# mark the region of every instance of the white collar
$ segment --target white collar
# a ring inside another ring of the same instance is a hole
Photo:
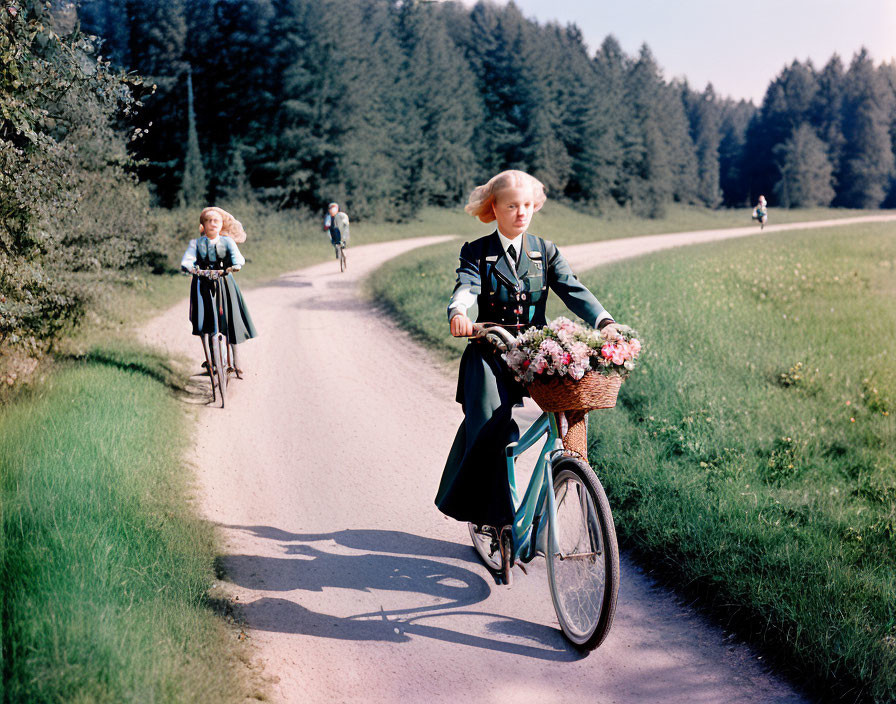
[[[505,253],[506,253],[510,245],[513,245],[516,252],[516,260],[518,261],[523,244],[523,239],[525,236],[525,232],[511,240],[511,239],[505,236],[498,228],[497,232]]]

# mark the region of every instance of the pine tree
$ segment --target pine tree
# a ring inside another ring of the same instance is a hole
[[[691,91],[685,83],[683,87],[682,95],[688,116],[691,137],[696,149],[698,183],[696,190],[696,198],[707,207],[714,208],[721,204],[722,198],[720,183],[720,166],[719,151],[721,139],[720,127],[721,117],[721,110],[711,84],[701,93]]]
[[[845,143],[842,126],[845,91],[845,72],[839,56],[835,54],[828,62],[818,76],[818,89],[811,111],[810,122],[819,138],[824,142],[828,156],[834,169],[833,177],[835,188],[841,181],[841,168],[842,156]]]
[[[181,204],[191,207],[201,206],[205,201],[207,188],[206,172],[203,164],[199,144],[194,106],[192,74],[189,70],[187,74],[188,114],[187,147],[184,158],[183,176],[179,200]]]
[[[218,0],[190,0],[184,5],[189,34],[184,56],[192,67],[195,103],[199,108],[196,116],[201,148],[208,170],[209,200],[215,202],[228,177],[228,165],[234,140],[243,145],[239,156],[250,163],[246,167],[254,174],[257,169],[257,155],[270,137],[270,122],[278,101],[275,85],[278,69],[272,59],[270,26],[275,18],[272,0],[225,2]]]
[[[591,140],[587,145],[586,159],[591,165],[591,192],[598,203],[613,201],[621,206],[631,202],[631,195],[628,191],[625,175],[626,150],[630,144],[626,127],[632,123],[632,106],[627,99],[627,79],[631,64],[615,37],[608,35],[595,55],[592,64],[596,78],[596,88],[589,126],[593,129]]]
[[[244,147],[234,140],[231,145],[228,158],[222,169],[223,173],[222,182],[222,194],[227,200],[250,204],[255,203],[256,198],[249,181],[245,161],[243,157]]]
[[[858,208],[875,208],[880,206],[886,196],[894,166],[893,146],[889,132],[894,106],[893,94],[886,83],[883,74],[876,70],[870,57],[864,49],[854,57],[846,76],[842,126],[845,140],[841,161],[839,189],[834,204]]]
[[[523,17],[513,3],[503,8],[480,2],[471,11],[471,32],[466,45],[467,53],[478,81],[478,89],[482,97],[485,118],[476,147],[481,155],[482,171],[478,178],[487,177],[507,168],[525,168],[522,149],[528,124],[527,95],[529,91],[521,73],[523,51]]]
[[[664,106],[663,84],[658,67],[648,47],[643,45],[638,59],[628,72],[627,97],[632,109],[632,120],[626,132],[624,181],[626,193],[635,213],[651,217],[661,217],[672,198],[675,182],[668,144],[663,132],[666,126],[665,117],[661,111]]]
[[[884,79],[890,90],[891,99],[896,105],[896,60],[894,60],[882,65],[880,69]],[[882,206],[886,208],[896,208],[896,167],[891,174],[890,182],[887,196]],[[896,155],[896,110],[893,110],[889,129],[891,141],[891,147],[895,157]]]
[[[524,110],[526,126],[523,145],[521,150],[523,166],[545,184],[547,191],[553,195],[561,195],[566,189],[572,172],[572,160],[563,137],[565,132],[563,125],[567,113],[569,92],[567,88],[571,58],[565,41],[566,33],[556,25],[541,27],[532,23],[525,23],[523,32],[522,79],[528,89],[524,94]]]
[[[403,95],[398,114],[401,124],[399,144],[407,153],[400,161],[405,179],[403,201],[416,206],[422,203],[454,204],[461,201],[472,187],[472,175],[476,170],[476,159],[472,144],[475,127],[482,122],[482,111],[473,75],[466,63],[461,50],[450,38],[439,7],[432,4],[415,1],[404,3],[397,15],[398,36],[404,56],[403,65],[396,87]]]
[[[144,98],[144,105],[137,117],[137,124],[142,128],[149,128],[145,136],[133,144],[135,156],[145,164],[140,169],[141,176],[153,182],[160,201],[165,205],[172,205],[182,184],[183,145],[187,138],[184,101],[186,75],[189,65],[184,58],[187,30],[182,0],[159,0],[154,2],[127,0],[130,26],[128,54],[131,62],[128,68],[143,76],[146,84],[155,86],[155,90]]]
[[[773,188],[779,177],[774,154],[774,147],[786,141],[798,125],[811,119],[812,107],[818,88],[818,83],[811,62],[804,65],[796,61],[785,68],[768,88],[760,110],[751,122],[748,129],[744,153],[745,159],[742,173],[749,181],[749,200],[753,203],[761,193],[773,197]]]
[[[828,206],[835,195],[832,183],[833,168],[826,152],[825,144],[818,137],[810,125],[804,122],[794,132],[790,139],[775,148],[781,177],[774,187],[774,191],[780,205],[786,208],[820,206]]]
[[[696,147],[690,134],[688,121],[682,96],[682,87],[674,83],[670,85],[662,84],[658,94],[658,113],[657,120],[662,123],[662,133],[668,158],[672,181],[672,197],[676,202],[688,204],[697,203],[700,186],[699,167]]]
[[[752,102],[742,101],[735,102],[729,99],[721,105],[721,117],[719,154],[720,186],[722,190],[724,204],[730,207],[744,206],[749,204],[750,191],[744,161],[747,153],[745,147],[747,129],[756,114],[756,109]]]

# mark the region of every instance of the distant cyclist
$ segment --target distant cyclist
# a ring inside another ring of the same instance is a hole
[[[348,245],[350,233],[349,219],[346,213],[340,211],[337,203],[333,202],[328,205],[328,212],[324,220],[324,229],[328,231],[331,239],[337,259],[339,258],[339,248],[340,244],[344,247]]]
[[[759,195],[758,202],[752,213],[752,219],[757,220],[759,223],[762,230],[767,221],[767,204],[764,195]]]

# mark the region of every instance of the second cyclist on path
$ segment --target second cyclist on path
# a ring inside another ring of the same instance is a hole
[[[348,216],[345,212],[340,211],[338,203],[333,202],[329,204],[327,213],[324,219],[324,228],[329,234],[337,259],[339,258],[339,246],[347,247],[350,237],[350,224]]]

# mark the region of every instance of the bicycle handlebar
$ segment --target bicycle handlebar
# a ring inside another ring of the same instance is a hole
[[[216,280],[221,278],[227,274],[232,272],[233,268],[228,268],[224,270],[214,269],[192,269],[189,273],[195,276],[212,280]]]
[[[503,325],[492,323],[477,323],[473,323],[473,333],[472,337],[476,339],[482,339],[492,344],[504,353],[516,345],[515,337]],[[518,327],[523,328],[522,324]]]

